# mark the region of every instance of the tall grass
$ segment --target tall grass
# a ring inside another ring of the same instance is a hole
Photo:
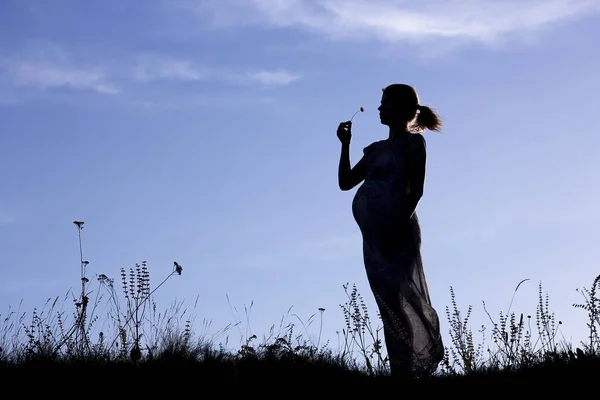
[[[176,261],[156,287],[152,286],[150,268],[145,260],[127,269],[121,268],[117,279],[105,274],[90,276],[87,269],[89,262],[84,259],[81,238],[84,221],[75,221],[79,239],[81,287],[77,294],[69,291],[63,296],[49,299],[41,309],[34,308],[30,314],[20,309],[22,305],[0,316],[0,368],[24,368],[42,365],[76,365],[145,367],[160,365],[188,365],[226,376],[233,381],[251,377],[266,369],[271,374],[305,375],[312,371],[319,376],[353,377],[359,379],[379,379],[389,376],[389,361],[386,354],[379,314],[373,319],[356,285],[343,284],[346,300],[340,306],[346,324],[337,332],[337,349],[332,349],[329,342],[321,343],[324,309],[320,308],[304,322],[289,309],[287,314],[260,339],[249,330],[249,322],[252,303],[240,313],[232,306],[233,322],[211,334],[211,321],[201,320],[201,334],[194,333],[196,300],[191,311],[181,303],[174,303],[160,310],[152,295],[170,279],[182,275],[184,269]],[[449,327],[444,357],[437,372],[432,378],[437,380],[515,374],[556,365],[573,368],[580,364],[600,366],[600,323],[600,274],[589,288],[580,290],[583,302],[572,306],[588,313],[588,338],[575,347],[557,339],[562,324],[550,310],[550,301],[540,282],[535,316],[512,311],[512,299],[507,313],[500,312],[496,320],[482,303],[491,325],[491,330],[482,325],[475,333],[469,324],[473,308],[470,304],[463,313],[459,308],[454,289],[450,287],[450,305],[445,309]],[[229,336],[236,329],[242,339],[234,348],[230,349]],[[318,330],[317,341],[311,339],[310,329]],[[521,285],[523,281],[514,289],[513,298]]]

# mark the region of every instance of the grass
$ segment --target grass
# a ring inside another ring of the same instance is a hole
[[[536,315],[523,315],[510,310],[495,320],[482,303],[491,325],[489,346],[485,342],[486,326],[478,330],[482,338],[478,343],[469,324],[472,306],[461,314],[452,286],[450,290],[451,305],[445,309],[450,328],[446,339],[446,355],[435,375],[425,379],[397,382],[390,378],[379,315],[374,322],[356,286],[343,285],[347,300],[340,306],[346,324],[338,333],[339,349],[332,350],[329,343],[320,343],[324,308],[301,324],[302,332],[298,333],[296,325],[282,322],[260,341],[255,335],[245,336],[239,348],[230,349],[227,334],[241,325],[241,319],[209,335],[210,321],[201,322],[203,332],[198,335],[192,331],[196,317],[179,302],[160,311],[152,295],[171,279],[183,274],[183,267],[176,262],[160,283],[151,289],[149,268],[145,260],[128,269],[121,269],[118,281],[103,274],[89,280],[81,243],[82,221],[75,221],[79,236],[81,291],[76,295],[70,291],[64,296],[51,299],[41,308],[28,313],[18,308],[0,316],[0,377],[14,376],[17,384],[25,377],[31,380],[37,374],[48,377],[48,371],[57,371],[65,376],[82,373],[95,381],[135,376],[148,378],[156,372],[164,378],[170,374],[181,380],[181,371],[193,372],[194,384],[250,384],[335,382],[343,384],[382,382],[425,385],[429,387],[459,383],[559,383],[589,382],[590,376],[600,370],[600,299],[600,274],[589,287],[581,290],[583,302],[573,307],[587,313],[588,338],[576,347],[557,339],[561,324],[550,310],[549,298],[540,285]],[[317,342],[308,338],[308,328],[318,320],[320,324]],[[65,305],[70,303],[71,312],[64,311]]]

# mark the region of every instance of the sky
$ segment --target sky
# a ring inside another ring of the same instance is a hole
[[[494,318],[508,309],[516,285],[525,278],[511,306],[514,312],[534,315],[540,282],[561,325],[559,336],[577,345],[586,335],[586,312],[571,306],[584,300],[576,289],[589,286],[600,273],[600,191],[598,181],[600,54],[596,49],[600,30],[600,2],[593,0],[433,0],[420,2],[369,0],[111,0],[99,2],[69,0],[1,0],[0,13],[0,315],[11,307],[29,310],[80,285],[78,235],[73,220],[85,221],[81,243],[91,279],[96,273],[118,278],[119,271],[146,260],[155,285],[170,273],[176,260],[184,270],[155,292],[159,308],[180,300],[197,315],[198,332],[203,318],[212,321],[211,333],[239,320],[241,328],[230,331],[232,344],[253,332],[260,337],[283,320],[300,325],[316,312],[317,320],[305,330],[314,341],[319,332],[318,308],[324,308],[321,341],[330,340],[334,349],[344,322],[340,306],[346,299],[342,284],[356,284],[374,317],[376,311],[362,262],[361,235],[351,213],[352,192],[341,192],[336,184],[340,145],[334,130],[362,106],[365,111],[354,118],[351,160],[356,163],[367,145],[388,135],[377,114],[382,88],[391,83],[409,83],[418,91],[421,103],[437,110],[445,122],[441,133],[426,132],[428,156],[425,192],[417,210],[422,225],[424,266],[433,305],[439,313],[445,345],[450,345],[445,309],[453,286],[461,312],[473,304],[472,327],[491,326],[481,301]]]

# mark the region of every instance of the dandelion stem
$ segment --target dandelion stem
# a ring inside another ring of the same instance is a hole
[[[364,108],[363,107],[359,107],[361,108],[355,112],[350,120],[350,123],[356,115],[356,114],[360,112],[364,112]]]

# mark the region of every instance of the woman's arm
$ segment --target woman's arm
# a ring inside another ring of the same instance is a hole
[[[408,162],[410,163],[409,170],[409,190],[407,200],[407,217],[411,218],[415,211],[424,191],[424,186],[426,167],[426,145],[425,140],[421,134],[415,134],[410,138],[409,143]]]
[[[345,141],[342,145],[340,158],[338,172],[338,180],[339,186],[342,191],[347,191],[352,189],[365,179],[365,174],[363,164],[364,156],[352,169],[350,165],[350,143]]]

